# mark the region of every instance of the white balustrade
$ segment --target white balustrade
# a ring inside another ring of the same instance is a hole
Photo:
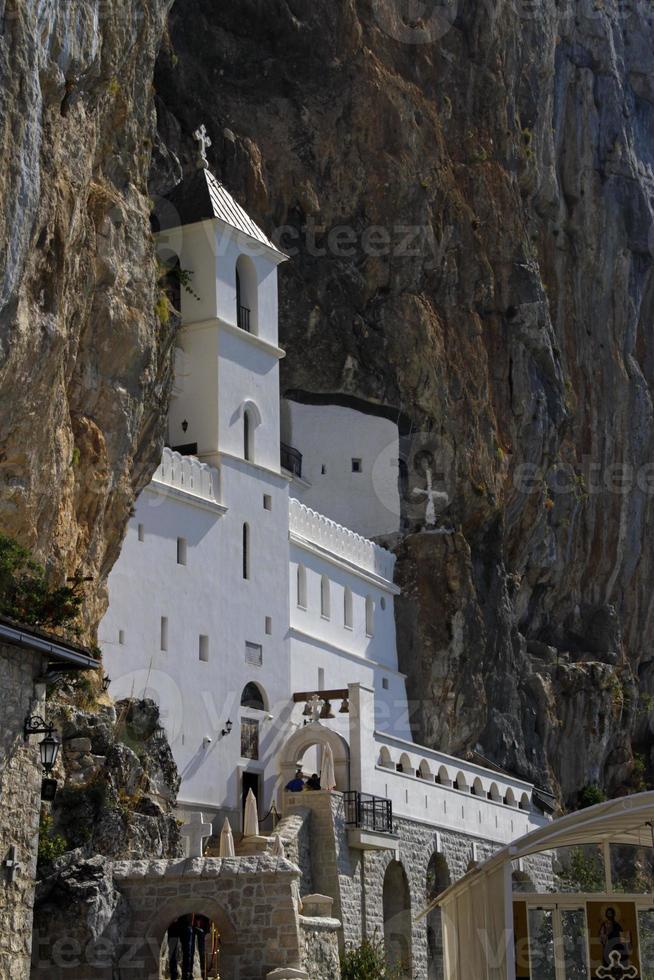
[[[381,546],[307,507],[295,498],[289,500],[289,519],[291,531],[328,551],[392,582],[396,555]]]
[[[219,490],[219,475],[218,470],[192,456],[183,455],[166,447],[163,451],[162,460],[153,477],[154,482],[178,489],[194,496],[217,503]]]

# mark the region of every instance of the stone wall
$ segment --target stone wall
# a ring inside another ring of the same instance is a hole
[[[30,969],[34,888],[38,845],[41,775],[36,737],[27,746],[23,739],[24,718],[34,710],[34,682],[42,668],[41,656],[30,651],[0,644],[0,676],[2,680],[2,724],[0,728],[0,900],[0,976],[5,980],[28,980]],[[20,867],[12,882],[10,873],[4,864],[13,845],[15,846]]]
[[[341,793],[313,792],[286,796],[285,812],[289,815],[311,810],[311,870],[314,889],[334,898],[334,915],[342,921],[341,951],[345,946],[358,946],[364,938],[384,938],[384,877],[389,866],[396,858],[395,850],[357,851],[349,847]],[[483,862],[500,846],[480,838],[444,830],[398,817],[394,822],[399,841],[398,859],[407,878],[411,915],[406,918],[411,950],[411,968],[408,974],[416,980],[440,980],[442,976],[442,949],[439,911],[416,922],[416,915],[425,908],[431,897],[428,887],[428,869],[435,854],[441,855],[440,870],[453,882],[464,875],[473,859]],[[539,867],[539,881],[547,870]],[[306,814],[302,822],[306,827]]]
[[[300,916],[299,920],[300,924],[302,947],[302,965],[311,980],[337,980],[340,975],[339,945],[340,921],[330,918]]]
[[[158,980],[160,948],[168,925],[180,915],[195,911],[207,915],[217,926],[221,935],[220,973],[222,980],[263,980],[269,972],[285,967],[300,969],[306,943],[300,932],[299,909],[299,869],[289,861],[266,854],[230,859],[205,858],[176,861],[116,862],[113,867],[114,879],[129,908],[129,929],[119,953],[121,977],[143,980]]]

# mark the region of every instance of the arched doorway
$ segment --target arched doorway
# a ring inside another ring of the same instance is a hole
[[[428,980],[444,980],[443,943],[441,913],[440,909],[431,909],[427,916],[428,972]],[[426,886],[426,897],[428,904],[451,884],[451,876],[445,856],[439,852],[434,852],[428,864]]]
[[[319,765],[322,749],[327,743],[331,746],[334,762],[334,770],[337,790],[342,792],[349,790],[349,746],[341,735],[316,721],[297,730],[287,741],[283,747],[280,760],[281,785],[285,786],[294,776],[299,762],[309,767]]]
[[[196,900],[179,898],[159,905],[155,916],[147,930],[148,940],[147,944],[148,956],[155,960],[158,951],[158,980],[171,980],[171,967],[176,962],[178,979],[184,976],[184,945],[187,951],[187,966],[193,953],[193,978],[233,980],[238,976],[238,962],[241,951],[237,941],[237,933],[231,920],[223,908],[214,901],[203,895]],[[144,964],[145,968],[144,976],[154,976],[149,962]]]
[[[411,944],[411,904],[407,877],[401,862],[392,860],[386,870],[383,887],[384,941],[387,962],[390,968],[396,972],[399,978],[411,978],[412,949]]]

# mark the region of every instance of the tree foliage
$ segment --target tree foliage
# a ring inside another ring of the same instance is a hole
[[[342,980],[395,980],[399,975],[397,971],[387,965],[383,941],[375,935],[372,940],[364,940],[359,947],[349,947],[341,959],[341,974]]]
[[[79,629],[75,626],[83,599],[82,588],[83,579],[79,576],[72,579],[71,584],[53,588],[49,585],[44,568],[33,560],[28,550],[6,535],[0,534],[0,614],[26,625],[48,629],[64,628],[76,635]]]

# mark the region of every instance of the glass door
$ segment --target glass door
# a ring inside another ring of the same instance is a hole
[[[554,928],[555,912],[554,907],[528,908],[529,959],[531,980],[558,980],[555,959]]]
[[[528,908],[530,980],[589,980],[589,970],[586,913],[584,907],[546,907]]]
[[[559,908],[559,918],[561,942],[556,945],[562,952],[563,980],[588,980],[589,972],[589,965],[587,939],[587,928],[586,913],[584,907],[574,908],[565,908]]]

